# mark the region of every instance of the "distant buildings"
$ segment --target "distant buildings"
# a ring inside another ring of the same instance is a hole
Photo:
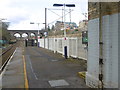
[[[79,22],[79,24],[78,28],[82,31],[86,31],[87,30],[88,20],[83,20]]]
[[[65,28],[68,29],[74,29],[78,28],[77,24],[74,22],[65,22]],[[55,30],[64,30],[64,22],[60,21],[57,21],[55,24]]]

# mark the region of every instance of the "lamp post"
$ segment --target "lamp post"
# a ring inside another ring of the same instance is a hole
[[[30,24],[37,24],[38,26],[38,33],[37,37],[38,41],[38,48],[40,44],[40,37],[39,33],[40,35],[39,29],[39,25],[42,23],[38,23],[30,22]],[[42,24],[44,24],[43,22]]]
[[[4,20],[8,20],[5,18],[0,18],[0,21]]]
[[[65,6],[68,7],[75,7],[75,4],[54,4],[52,5],[58,7],[63,6],[64,8],[64,38],[66,41],[66,31],[65,20],[66,20],[65,13]]]
[[[75,4],[54,4],[52,5],[58,7],[63,6],[64,8],[64,38],[65,42],[64,51],[64,55],[67,60],[67,52],[66,39],[66,32],[65,19],[66,21],[65,14],[65,6],[68,7],[75,7]]]

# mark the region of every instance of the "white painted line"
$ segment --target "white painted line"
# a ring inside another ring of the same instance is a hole
[[[31,61],[29,58],[30,69],[31,67],[32,73],[33,73],[36,80],[38,80],[37,76],[34,72]]]
[[[81,57],[77,57],[80,59],[86,60],[88,59]]]
[[[50,60],[54,62],[57,61],[59,60],[57,60]]]

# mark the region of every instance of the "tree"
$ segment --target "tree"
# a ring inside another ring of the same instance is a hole
[[[48,26],[48,31],[50,31],[50,26]]]
[[[7,42],[9,42],[11,37],[10,32],[9,34],[7,27],[8,29],[9,23],[10,22],[2,22],[1,20],[0,25],[0,32],[3,34],[0,34],[0,39],[5,40]]]
[[[53,24],[51,29],[54,30],[55,30],[55,26]]]

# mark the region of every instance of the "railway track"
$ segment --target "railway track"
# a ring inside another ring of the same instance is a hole
[[[3,51],[1,55],[0,56],[0,75],[1,73],[4,69],[7,63],[14,52],[18,44],[19,43],[16,43],[10,46],[4,50]]]

